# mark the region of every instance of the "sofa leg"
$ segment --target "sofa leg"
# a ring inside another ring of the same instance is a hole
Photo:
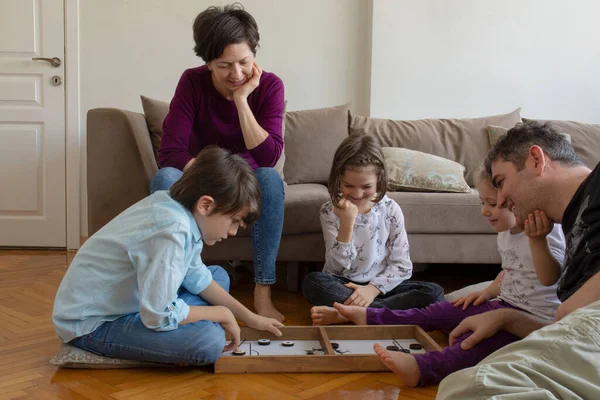
[[[301,263],[297,261],[287,262],[287,285],[288,291],[293,292],[297,292],[299,289],[300,264]]]

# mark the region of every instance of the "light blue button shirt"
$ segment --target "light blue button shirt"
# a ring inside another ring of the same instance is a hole
[[[171,197],[167,191],[158,191],[127,209],[87,240],[75,256],[57,292],[53,312],[53,322],[58,335],[64,343],[92,332],[104,322],[113,321],[122,316],[139,312],[142,321],[147,328],[159,331],[173,330],[189,315],[190,307],[176,295],[181,286],[191,293],[199,294],[212,282],[212,276],[200,257],[203,245],[200,231],[191,213]]]

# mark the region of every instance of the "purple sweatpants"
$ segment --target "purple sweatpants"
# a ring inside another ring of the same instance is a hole
[[[367,325],[418,325],[428,332],[435,329],[452,330],[464,319],[470,316],[497,309],[508,308],[516,308],[501,300],[499,301],[489,301],[477,306],[470,305],[466,310],[462,310],[462,306],[454,307],[453,303],[447,301],[435,303],[423,309],[393,310],[385,308],[367,308]],[[501,331],[491,337],[482,341],[470,350],[465,351],[460,348],[461,342],[473,333],[468,332],[457,339],[455,343],[439,352],[429,352],[422,354],[414,354],[421,373],[420,386],[438,383],[448,375],[459,370],[473,366],[490,354],[504,346],[518,340],[518,337],[505,331]]]

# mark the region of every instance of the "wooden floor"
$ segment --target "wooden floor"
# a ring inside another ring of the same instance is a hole
[[[437,392],[437,387],[413,389],[402,388],[399,380],[392,373],[318,374],[262,374],[214,375],[210,370],[194,368],[177,369],[89,370],[59,369],[48,364],[49,360],[59,348],[60,342],[55,335],[51,321],[54,295],[74,253],[63,251],[38,251],[0,250],[0,400],[9,399],[225,399],[434,399]],[[286,325],[310,325],[309,305],[299,293],[288,293],[282,285],[274,291],[275,303],[288,319]],[[437,281],[443,284],[447,290],[495,276],[497,269],[467,273],[456,280],[456,268],[438,269],[433,271],[417,274],[416,278]],[[252,281],[248,271],[236,269],[233,274],[232,294],[246,305],[251,305]],[[435,337],[442,345],[446,338],[438,333]]]

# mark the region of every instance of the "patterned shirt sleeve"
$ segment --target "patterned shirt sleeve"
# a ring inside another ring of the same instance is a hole
[[[384,294],[391,290],[404,281],[408,279],[412,276],[412,263],[410,259],[408,238],[404,223],[404,219],[403,214],[398,204],[393,200],[389,199],[387,204],[384,218],[389,231],[389,236],[385,246],[386,254],[384,261],[386,268],[369,283],[376,287]]]
[[[325,246],[325,269],[330,271],[337,275],[343,275],[345,271],[349,270],[352,262],[357,257],[357,252],[353,243],[344,243],[337,240],[339,229],[339,220],[333,211],[333,207],[331,202],[327,202],[321,207],[320,216],[320,220],[324,238]]]

